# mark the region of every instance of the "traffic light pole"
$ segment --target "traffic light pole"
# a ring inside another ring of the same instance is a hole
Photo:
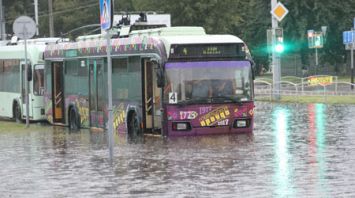
[[[280,100],[280,84],[281,78],[280,59],[280,54],[275,52],[275,50],[272,50],[272,64],[273,72],[273,99],[277,101]],[[273,47],[276,43],[276,38],[275,29],[278,28],[278,23],[277,19],[273,16],[271,16],[272,18],[272,45]],[[271,0],[271,9],[273,9],[277,4],[277,0]]]
[[[353,91],[354,87],[354,51],[353,53],[354,49],[354,41],[351,45],[351,88]]]
[[[317,75],[318,71],[318,48],[317,47],[315,48],[316,52],[316,70],[315,75]]]

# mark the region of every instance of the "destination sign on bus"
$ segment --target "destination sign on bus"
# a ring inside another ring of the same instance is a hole
[[[172,45],[171,47],[170,54],[170,58],[192,58],[213,57],[237,57],[241,58],[245,57],[245,53],[243,49],[243,44],[190,44],[187,44],[183,45]]]

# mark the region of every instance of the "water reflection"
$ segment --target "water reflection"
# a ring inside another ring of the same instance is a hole
[[[309,144],[309,166],[311,172],[311,176],[310,181],[314,181],[312,187],[316,189],[320,194],[323,197],[328,194],[327,192],[327,188],[325,185],[325,175],[326,163],[325,165],[326,156],[324,155],[325,149],[325,123],[327,122],[327,118],[326,105],[322,104],[308,104],[309,126],[309,138],[308,136]]]
[[[2,124],[0,120],[0,197],[201,197],[355,197],[355,174],[352,167],[355,162],[355,138],[354,129],[355,106],[313,104],[309,105],[291,104],[257,103],[255,118],[255,129],[253,134],[226,135],[171,138],[167,139],[145,136],[142,143],[128,144],[126,136],[115,136],[114,161],[112,166],[109,165],[106,133],[86,129],[72,133],[64,127],[34,126],[24,130],[22,126],[7,130],[1,129]]]
[[[292,197],[293,193],[291,183],[291,169],[290,164],[291,156],[289,150],[289,126],[288,128],[290,114],[289,109],[280,107],[275,109],[273,113],[274,127],[275,149],[275,158],[276,162],[275,171],[276,195],[280,197]]]

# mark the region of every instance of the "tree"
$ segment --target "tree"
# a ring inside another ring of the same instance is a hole
[[[247,1],[239,0],[182,0],[178,1],[172,0],[128,0],[126,1],[116,1],[114,13],[118,13],[124,11],[153,11],[167,13],[171,14],[173,26],[201,26],[205,28],[207,33],[228,34],[232,34],[236,35],[242,39],[248,44],[257,65],[262,64],[267,65],[268,59],[266,36],[266,30],[271,27],[270,1],[251,0]],[[342,62],[346,54],[342,41],[342,32],[351,28],[352,24],[353,16],[355,16],[355,4],[350,0],[337,1],[329,0],[301,0],[297,1],[289,0],[282,0],[282,2],[289,10],[288,15],[278,25],[284,28],[284,39],[286,43],[292,44],[292,48],[288,49],[287,53],[291,53],[300,54],[303,65],[309,65],[308,60],[308,55],[313,52],[308,48],[306,33],[308,29],[320,30],[320,26],[328,26],[327,39],[324,47],[320,52],[320,61],[336,65],[336,63]],[[54,6],[54,24],[56,36],[60,35],[81,26],[99,23],[99,2],[96,0],[53,0]],[[12,29],[12,23],[14,19],[21,15],[34,16],[32,0],[15,0],[11,1],[5,1],[6,13],[7,30]],[[40,32],[40,36],[48,36],[48,11],[47,0],[39,0]],[[71,37],[75,37],[83,34],[90,33],[90,30],[73,32]]]

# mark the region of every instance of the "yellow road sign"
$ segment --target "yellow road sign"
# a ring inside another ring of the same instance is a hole
[[[280,2],[278,2],[276,6],[271,10],[271,14],[280,22],[288,13],[289,12],[287,8]]]

